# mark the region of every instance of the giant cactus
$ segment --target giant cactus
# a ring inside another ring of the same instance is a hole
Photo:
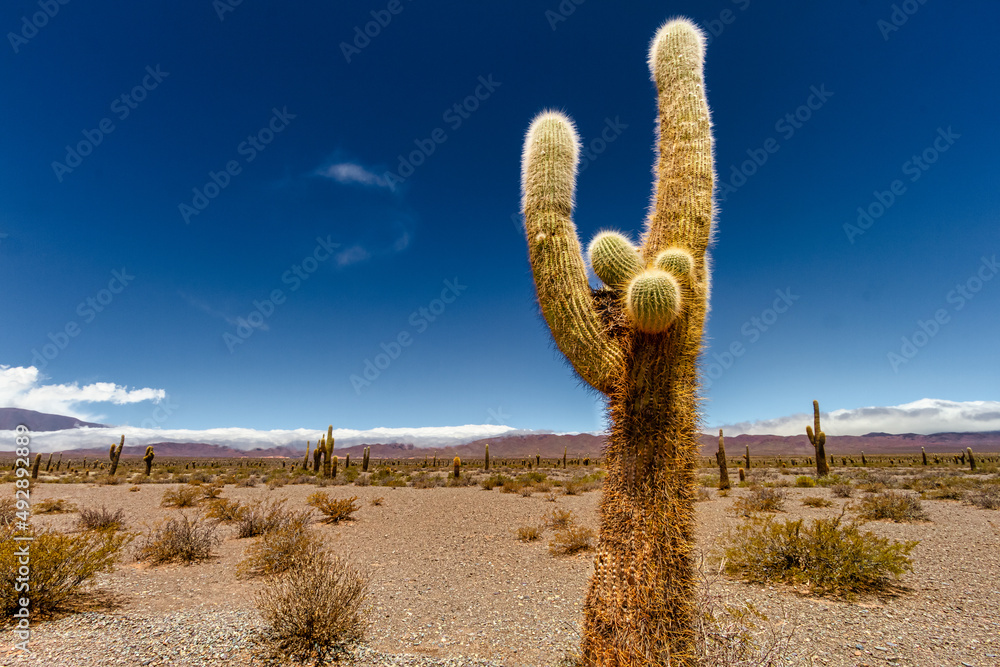
[[[618,233],[600,233],[588,249],[592,266],[606,287],[592,291],[572,216],[580,142],[571,119],[550,110],[534,118],[525,140],[522,168],[522,201],[528,248],[540,308],[556,343],[583,380],[609,398],[611,427],[605,454],[607,473],[600,509],[600,538],[586,601],[582,652],[585,664],[607,666],[659,665],[686,666],[695,664],[694,481],[699,429],[697,366],[708,303],[710,281],[707,251],[712,235],[713,154],[710,116],[702,82],[704,35],[692,22],[680,18],[663,24],[650,46],[649,63],[658,92],[659,131],[653,199],[640,248]]]
[[[152,445],[147,446],[143,459],[145,466],[145,475],[149,476],[151,473],[152,466],[155,455],[154,449]]]
[[[813,400],[814,416],[814,428],[807,426],[806,429],[809,441],[814,447],[816,454],[816,460],[817,476],[821,477],[829,475],[829,469],[825,452],[825,446],[826,438],[825,434],[820,427],[820,412],[817,400]]]
[[[730,489],[731,485],[728,473],[728,468],[724,443],[724,438],[723,431],[721,428],[719,432],[718,450],[716,454],[716,458],[720,473],[719,490],[725,490]]]
[[[124,445],[125,438],[122,434],[120,442],[116,448],[112,445],[113,452],[111,456],[111,465],[109,473],[109,476],[113,477],[115,476]]]

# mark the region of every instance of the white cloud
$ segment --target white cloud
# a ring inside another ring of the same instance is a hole
[[[333,164],[317,171],[319,175],[332,179],[342,184],[358,184],[369,186],[388,187],[386,181],[380,176],[359,164],[351,162],[343,162]]]
[[[159,442],[204,443],[244,450],[282,446],[305,447],[306,440],[315,443],[326,432],[312,429],[276,430],[259,430],[233,427],[200,430],[180,429],[154,429],[125,426],[117,426],[109,429],[87,428],[32,433],[32,451],[45,452],[107,446],[110,432],[113,439],[123,433],[126,437],[126,444],[141,446]],[[361,444],[388,443],[412,444],[416,447],[453,446],[489,437],[523,434],[532,432],[497,425],[466,425],[447,427],[377,428],[366,430],[334,429],[333,434],[337,445],[343,447]]]
[[[896,406],[841,409],[821,414],[823,431],[830,435],[862,435],[873,432],[896,434],[910,433],[925,434],[948,432],[967,432],[1000,430],[1000,401],[973,401],[959,402],[936,399],[921,399],[913,402]],[[802,413],[778,418],[720,426],[729,434],[780,435],[784,436],[805,434],[805,426],[812,424],[812,413]]]
[[[98,420],[102,417],[81,408],[81,404],[96,403],[109,403],[120,405],[149,401],[158,402],[166,397],[164,389],[140,388],[134,389],[108,382],[100,382],[81,386],[77,383],[65,384],[43,384],[44,376],[34,367],[12,367],[0,364],[0,406],[26,409],[47,413],[70,416],[89,421]]]
[[[371,257],[370,252],[360,245],[355,244],[337,254],[335,260],[338,266],[343,267],[365,261]]]

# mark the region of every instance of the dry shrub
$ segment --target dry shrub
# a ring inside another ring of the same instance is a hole
[[[246,510],[246,506],[238,501],[225,498],[219,498],[210,502],[205,513],[206,518],[214,519],[222,523],[229,524],[234,523],[240,520]]]
[[[518,527],[517,534],[518,539],[522,542],[530,542],[538,540],[542,533],[542,528],[538,526],[526,526]]]
[[[830,507],[833,503],[828,499],[816,496],[810,496],[803,498],[802,502],[804,506],[820,508]]]
[[[703,487],[697,487],[696,498],[695,497],[696,502],[702,502],[711,500],[711,494],[709,490]]]
[[[923,509],[919,498],[905,493],[892,491],[886,491],[862,499],[858,512],[859,518],[866,520],[877,520],[888,519],[894,522],[904,522],[929,520],[928,516]]]
[[[376,497],[375,497],[370,500],[370,504],[373,506],[382,506],[384,503],[384,497],[380,496]]]
[[[831,492],[835,497],[846,498],[850,498],[853,494],[853,487],[848,483],[838,483],[840,484],[835,484],[830,487]]]
[[[313,549],[294,560],[293,566],[267,583],[256,595],[255,603],[267,626],[266,637],[273,654],[302,662],[313,659],[322,664],[338,655],[351,643],[362,639],[369,624],[369,576],[342,559],[325,551]]]
[[[216,525],[203,520],[202,516],[197,516],[192,520],[182,513],[181,518],[171,518],[157,523],[147,534],[144,540],[140,545],[136,556],[137,560],[146,561],[153,565],[178,561],[186,564],[214,557],[213,548],[222,541],[216,534]]]
[[[733,510],[746,516],[755,512],[774,512],[783,511],[785,498],[785,492],[773,488],[759,487],[751,490],[748,495],[738,498],[733,505]]]
[[[82,530],[109,530],[116,531],[125,529],[125,513],[123,509],[112,511],[103,506],[99,509],[85,508],[81,510],[76,523],[77,527]]]
[[[696,617],[696,653],[699,665],[718,667],[773,667],[786,664],[783,657],[791,653],[789,646],[792,634],[785,623],[776,623],[748,602],[732,604],[727,601],[717,591],[720,572],[708,572],[703,557],[699,562],[698,570],[701,577],[701,584],[698,591]]]
[[[557,530],[567,529],[573,523],[574,517],[572,511],[555,508],[545,518],[545,527]]]
[[[424,489],[440,487],[445,485],[445,480],[437,474],[429,473],[421,473],[413,477],[412,482],[412,487],[419,489]]]
[[[860,531],[857,524],[842,524],[842,517],[830,519],[817,519],[806,525],[802,519],[777,522],[773,517],[747,519],[729,534],[725,566],[728,573],[753,583],[781,582],[808,586],[813,593],[851,598],[860,593],[886,594],[895,591],[895,582],[904,572],[912,570],[912,560],[908,556],[918,541],[898,542]]]
[[[19,597],[30,597],[30,611],[31,615],[44,614],[70,606],[85,597],[80,589],[98,573],[111,571],[122,550],[135,536],[127,533],[110,531],[91,531],[69,534],[46,530],[19,531],[18,536],[33,536],[31,543],[13,540],[15,533],[11,527],[0,527],[0,603],[7,621],[11,619],[10,614],[19,608]],[[20,565],[17,550],[26,544],[30,544],[30,593],[18,592],[15,587]]]
[[[987,486],[974,493],[969,494],[965,499],[966,503],[977,507],[981,509],[990,509],[995,510],[1000,509],[1000,487],[996,486]]]
[[[295,515],[284,507],[285,499],[279,500],[259,500],[244,506],[238,512],[239,516],[235,520],[238,538],[250,538],[262,535],[287,523]]]
[[[133,485],[127,490],[130,492],[137,492],[141,491],[141,487],[137,485]]]
[[[203,489],[197,486],[182,486],[174,490],[168,490],[164,492],[161,502],[161,507],[170,507],[181,508],[197,506],[203,495]]]
[[[39,514],[71,513],[77,511],[77,506],[65,499],[61,498],[57,499],[46,499],[35,503],[32,507],[33,512]]]
[[[246,550],[244,557],[237,565],[236,570],[238,576],[249,577],[268,576],[282,573],[294,565],[295,559],[300,559],[313,550],[321,549],[324,545],[320,537],[309,528],[309,514],[305,512],[291,518],[286,522],[272,530],[266,532]]]
[[[520,497],[531,497],[535,490],[533,486],[529,485],[524,485],[519,491]]]
[[[257,486],[259,481],[257,477],[253,475],[240,479],[235,482],[235,486],[238,488],[252,488]]]
[[[11,525],[15,522],[17,509],[15,499],[9,496],[0,498],[0,526],[6,526]]]
[[[224,489],[224,484],[218,483],[198,487],[200,488],[203,499],[210,500],[218,499],[221,493]]]
[[[554,555],[570,555],[582,551],[592,549],[592,544],[595,534],[592,529],[580,526],[570,526],[556,532],[553,538],[549,543],[549,551]]]
[[[357,495],[347,499],[339,499],[331,498],[327,493],[320,491],[316,491],[307,498],[307,504],[319,510],[325,517],[320,520],[326,523],[337,523],[342,520],[353,520],[352,514],[361,508],[356,502],[358,499]]]
[[[519,493],[524,486],[523,482],[514,479],[506,478],[500,486],[501,493]]]

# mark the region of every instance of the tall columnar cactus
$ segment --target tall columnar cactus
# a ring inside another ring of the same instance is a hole
[[[58,472],[60,469],[62,456],[61,452],[59,458],[57,461],[55,470]],[[68,466],[69,468],[69,464],[68,462]]]
[[[143,459],[145,466],[145,475],[149,476],[151,473],[152,464],[155,457],[154,449],[152,445],[147,446]]]
[[[31,475],[31,479],[37,479],[38,474],[41,462],[42,454],[37,454],[33,465]]]
[[[826,435],[820,428],[820,412],[817,400],[813,400],[814,418],[814,427],[807,426],[806,430],[809,441],[813,446],[816,452],[816,465],[818,477],[823,477],[829,475],[829,468],[826,457],[825,450]]]
[[[349,469],[350,467],[350,455],[348,452],[345,457],[345,462],[344,466],[345,470]]]
[[[331,462],[331,473],[330,477],[335,478],[337,474],[338,462],[338,456],[334,455]]]
[[[454,476],[455,479],[458,479],[460,476],[461,460],[459,456],[455,456],[453,460]]]
[[[117,448],[114,448],[114,452],[111,461],[111,467],[109,472],[109,476],[115,476],[125,441],[125,435],[123,434]]]
[[[302,466],[303,471],[307,471],[309,466],[310,446],[310,441],[307,441],[307,447],[303,461]]]
[[[487,443],[485,444],[484,465],[484,471],[489,471],[490,467],[490,459],[489,444]]]
[[[928,461],[926,453],[924,447],[921,447],[922,461],[922,465],[926,466],[928,465]]]
[[[319,473],[324,449],[324,442],[322,438],[318,442],[316,447],[313,453],[313,473]]]
[[[567,469],[567,448],[568,447],[564,446],[564,451],[562,459],[562,465],[563,469]]]
[[[331,475],[333,451],[334,449],[334,439],[332,433],[332,425],[330,425],[324,442],[323,451],[323,476],[329,478],[336,475],[335,474]]]
[[[720,429],[719,436],[718,450],[716,454],[716,459],[719,467],[720,475],[719,490],[725,490],[731,488],[725,451],[723,429]]]
[[[749,444],[747,444],[745,451],[745,466],[744,466],[746,470],[750,470],[751,466],[750,451]]]
[[[600,508],[600,538],[586,601],[582,650],[585,664],[602,666],[651,665],[685,667],[695,663],[694,481],[699,429],[697,370],[710,284],[707,250],[712,234],[713,155],[710,116],[703,86],[704,35],[691,21],[679,19],[663,24],[650,46],[649,63],[658,92],[659,134],[653,201],[639,248],[617,232],[598,234],[587,251],[593,268],[606,287],[592,291],[572,216],[580,142],[572,122],[559,112],[544,112],[533,121],[525,140],[522,169],[523,209],[529,253],[539,304],[556,343],[584,381],[608,397],[612,424],[604,456],[607,472]]]
[[[363,451],[362,472],[367,472],[369,467],[369,453],[370,447],[366,446]]]
[[[861,453],[861,458],[862,466],[867,466],[867,463],[864,452],[862,450]]]
[[[45,472],[49,472],[52,463],[52,459],[55,452],[51,452],[46,462],[45,471]]]
[[[971,447],[967,447],[966,452],[967,453],[971,471],[976,471],[976,461],[972,452]]]

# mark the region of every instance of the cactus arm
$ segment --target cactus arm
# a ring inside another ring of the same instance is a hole
[[[554,112],[544,112],[534,120],[526,136],[522,165],[523,210],[528,248],[540,308],[557,345],[583,379],[594,388],[606,394],[612,390],[614,371],[624,364],[623,351],[610,336],[593,303],[580,243],[572,217],[576,171],[579,154],[579,140],[572,122],[564,115]]]

